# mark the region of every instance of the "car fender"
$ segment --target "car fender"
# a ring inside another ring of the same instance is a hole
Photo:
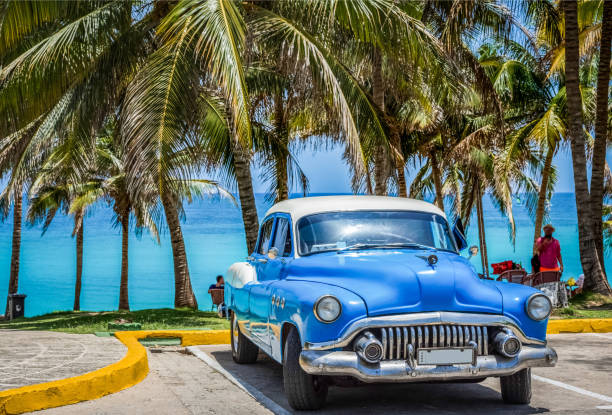
[[[276,298],[280,298],[280,304],[273,306],[270,315],[271,340],[272,344],[272,357],[280,362],[282,358],[282,347],[288,325],[295,327],[298,331],[302,345],[306,343],[313,343],[327,341],[332,341],[340,337],[353,322],[367,317],[367,308],[362,298],[348,289],[333,285],[318,282],[302,281],[283,279],[274,284],[273,294]],[[335,321],[330,323],[321,322],[317,319],[314,312],[314,306],[317,300],[326,295],[332,295],[340,301],[342,308],[341,316]]]
[[[536,321],[530,318],[526,311],[526,302],[532,295],[541,292],[535,288],[519,284],[500,282],[492,282],[501,293],[503,300],[503,314],[508,317],[514,320],[526,336],[532,338],[544,341],[546,340],[546,331],[548,322],[548,318],[541,321]]]

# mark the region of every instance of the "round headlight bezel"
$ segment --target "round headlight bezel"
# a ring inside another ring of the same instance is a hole
[[[542,321],[546,319],[551,315],[552,311],[552,303],[550,299],[545,295],[541,293],[535,293],[529,297],[525,304],[525,309],[527,314],[532,320],[537,321]],[[543,298],[548,304],[548,310],[547,314],[543,317],[539,318],[536,317],[532,314],[530,305],[531,305],[533,300],[538,298]]]
[[[313,309],[315,317],[320,321],[327,324],[332,323],[339,319],[342,313],[342,305],[340,301],[336,297],[332,295],[324,295],[319,298],[315,303]],[[328,320],[324,319],[319,311],[319,307],[323,301],[328,301],[326,300],[330,299],[336,302],[338,306],[338,312],[334,319]]]

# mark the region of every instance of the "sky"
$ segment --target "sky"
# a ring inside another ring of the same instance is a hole
[[[310,181],[310,193],[352,193],[351,186],[351,178],[348,166],[342,159],[343,149],[340,145],[334,148],[315,151],[302,151],[297,154],[298,163]],[[556,192],[573,192],[574,188],[570,147],[566,146],[559,151],[554,160],[557,169],[558,179],[555,189]],[[255,193],[265,193],[269,186],[261,181],[259,169],[255,169],[253,176]],[[416,174],[416,167],[407,170],[407,180],[409,185]],[[607,153],[607,162],[612,164],[612,148]],[[293,192],[299,192],[299,189],[292,189]]]

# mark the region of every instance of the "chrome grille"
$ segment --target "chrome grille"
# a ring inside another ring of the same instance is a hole
[[[489,331],[486,326],[472,325],[449,325],[440,324],[436,325],[411,326],[397,327],[388,327],[380,328],[380,334],[379,338],[383,347],[383,360],[404,360],[408,359],[409,344],[415,351],[420,348],[443,347],[456,347],[469,346],[469,343],[473,341],[476,345],[478,355],[489,355]]]

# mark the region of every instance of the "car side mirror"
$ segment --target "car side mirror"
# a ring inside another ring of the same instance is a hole
[[[276,247],[273,247],[269,249],[268,254],[267,254],[270,259],[275,259],[278,257],[279,251]]]
[[[465,235],[464,229],[460,219],[457,219],[453,228],[453,233],[456,243],[458,250],[460,251],[466,248],[467,248],[468,244]]]

